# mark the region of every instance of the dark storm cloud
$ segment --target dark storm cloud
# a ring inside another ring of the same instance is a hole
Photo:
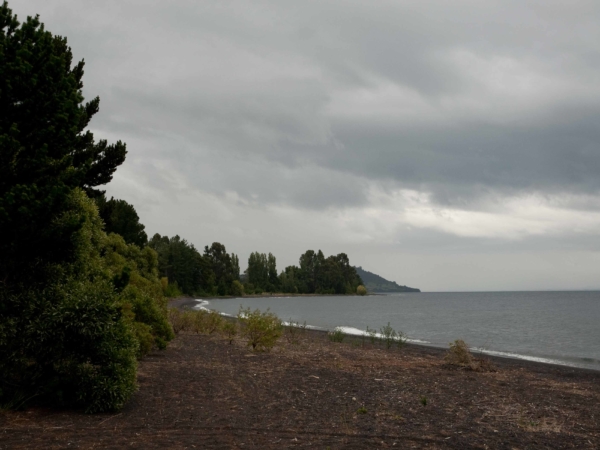
[[[43,2],[31,0],[19,4],[16,13],[40,13],[53,31],[67,35],[77,54],[87,58],[86,95],[101,94],[102,107],[94,126],[98,131],[140,143],[138,149],[130,145],[130,160],[148,158],[159,173],[165,160],[200,191],[235,191],[241,198],[261,204],[278,203],[318,208],[364,205],[372,185],[382,189],[409,188],[431,193],[435,202],[470,209],[484,208],[485,201],[501,194],[598,194],[600,93],[598,76],[600,65],[600,11],[596,2],[513,1],[409,2],[316,1],[120,2]]]

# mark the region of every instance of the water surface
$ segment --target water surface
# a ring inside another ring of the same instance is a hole
[[[492,354],[585,367],[600,370],[600,291],[577,291],[573,292],[518,292],[412,293],[375,296],[274,297],[209,300],[208,307],[232,315],[237,314],[240,306],[271,310],[284,320],[291,320],[329,330],[341,326],[364,330],[368,327],[378,329],[389,322],[392,327],[405,333],[410,339],[430,345],[444,347],[456,339],[464,339],[470,346]]]

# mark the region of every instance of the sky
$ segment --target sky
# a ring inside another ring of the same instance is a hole
[[[541,290],[600,289],[600,3],[596,1],[515,0],[353,1],[107,0],[21,0],[8,3],[20,20],[38,13],[47,30],[66,37],[76,60],[85,59],[84,94],[87,100],[100,96],[100,111],[89,126],[97,139],[127,142],[128,157],[106,189],[108,195],[133,203],[149,235],[179,235],[200,249],[217,241],[239,256],[243,268],[251,251],[274,253],[280,270],[297,261],[306,249],[321,249],[326,255],[347,252],[351,263],[401,284],[432,291]]]

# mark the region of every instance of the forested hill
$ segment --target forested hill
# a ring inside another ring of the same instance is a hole
[[[360,267],[355,267],[357,273],[361,278],[365,286],[369,292],[420,292],[420,289],[413,288],[399,285],[393,281],[389,281],[380,276],[365,270]]]

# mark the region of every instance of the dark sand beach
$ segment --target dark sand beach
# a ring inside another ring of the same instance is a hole
[[[542,449],[547,448],[600,449],[600,372],[510,359],[491,358],[497,370],[493,372],[476,372],[447,365],[444,360],[444,350],[413,345],[388,350],[357,338],[339,343],[330,342],[325,333],[308,330],[302,333],[286,334],[270,353],[253,353],[239,337],[231,344],[221,335],[180,334],[165,351],[155,351],[139,362],[139,390],[121,412],[110,414],[87,415],[79,412],[40,408],[0,413],[0,448],[235,448],[242,449],[321,448]]]

